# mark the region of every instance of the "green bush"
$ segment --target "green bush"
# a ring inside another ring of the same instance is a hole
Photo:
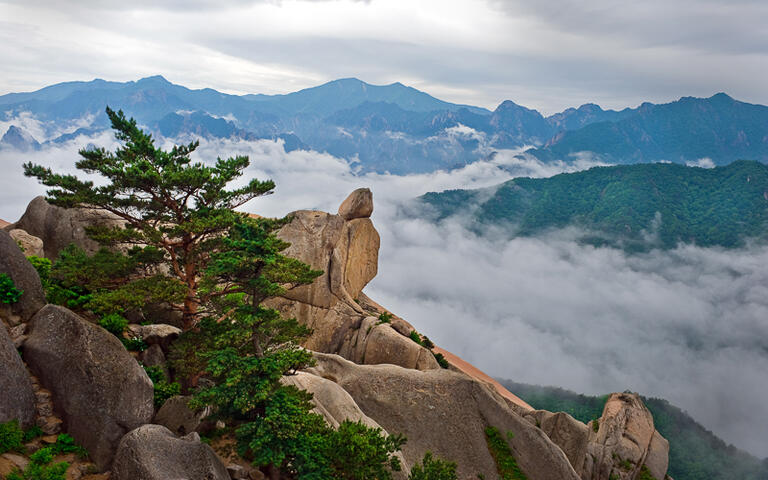
[[[35,439],[44,435],[44,433],[39,426],[35,425],[29,429],[24,432],[24,436],[23,440],[25,444]]]
[[[143,366],[154,386],[154,402],[155,408],[160,408],[168,399],[181,393],[181,387],[179,383],[175,382],[169,382],[166,380],[162,370],[159,366]]]
[[[148,348],[148,344],[142,339],[137,337],[127,339],[125,338],[120,338],[120,340],[128,351],[132,351],[141,352]]]
[[[427,337],[426,336],[422,336],[422,345],[426,348],[430,350],[432,350],[435,346],[433,342]]]
[[[4,273],[0,273],[0,303],[11,304],[18,302],[23,292],[15,287],[14,283],[10,276]]]
[[[497,428],[489,426],[485,430],[485,434],[488,448],[497,466],[497,470],[502,480],[527,480],[526,476],[520,469],[508,445]]]
[[[56,443],[50,447],[55,455],[62,454],[73,453],[77,455],[81,458],[86,458],[88,454],[87,450],[81,446],[77,445],[74,439],[71,435],[65,433],[58,435]]]
[[[128,320],[121,315],[117,313],[112,313],[102,317],[99,321],[99,325],[111,333],[118,337],[122,337],[122,335],[125,331],[128,324]]]
[[[450,364],[447,359],[446,359],[442,353],[437,353],[433,352],[433,354],[437,362],[440,366],[440,367],[445,369],[449,368]]]
[[[30,462],[23,471],[17,469],[7,475],[6,480],[66,480],[66,472],[69,467],[69,463],[65,462],[60,462],[50,465],[50,463],[57,453],[56,446],[45,447],[30,455]]]
[[[599,418],[596,418],[592,420],[592,427],[594,432],[597,433],[599,430]]]
[[[24,433],[19,424],[18,420],[15,419],[4,423],[0,423],[0,454],[12,451],[21,451],[23,447]]]
[[[446,461],[439,458],[433,459],[432,452],[426,452],[421,464],[414,465],[408,480],[457,480],[457,475],[456,470],[457,466],[455,462]]]
[[[421,336],[416,330],[412,330],[409,335],[410,338],[416,343],[423,346],[423,344]]]
[[[390,323],[391,320],[393,316],[390,312],[384,312],[379,315],[378,320],[379,318],[379,323]]]

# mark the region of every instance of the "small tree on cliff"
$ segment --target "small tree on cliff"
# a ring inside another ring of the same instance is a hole
[[[219,250],[223,235],[241,214],[232,210],[255,198],[272,192],[275,183],[254,179],[239,188],[226,189],[231,182],[241,176],[249,164],[249,158],[242,156],[218,159],[213,166],[191,161],[190,156],[198,146],[199,142],[173,147],[169,152],[155,147],[153,138],[138,127],[134,119],[127,119],[122,111],[115,112],[107,107],[106,111],[118,139],[126,143],[114,152],[108,152],[104,149],[81,150],[77,168],[88,174],[98,174],[106,180],[105,184],[97,186],[92,181],[82,180],[75,176],[55,173],[48,168],[30,163],[24,165],[24,175],[38,178],[41,183],[50,187],[47,200],[55,205],[68,208],[75,207],[104,209],[125,221],[125,228],[95,228],[90,232],[94,238],[105,244],[131,244],[151,247],[163,253],[160,261],[183,286],[183,301],[177,307],[182,311],[185,330],[195,326],[199,306],[208,301],[199,295],[199,280],[213,253]]]

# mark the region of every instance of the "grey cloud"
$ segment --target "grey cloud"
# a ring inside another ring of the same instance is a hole
[[[573,0],[558,0],[543,2],[524,0],[489,0],[490,4],[511,16],[526,16],[560,31],[586,36],[601,37],[608,41],[624,41],[632,46],[649,47],[679,46],[687,49],[736,54],[753,53],[764,55],[768,46],[768,29],[765,20],[768,15],[768,4],[757,0],[687,0],[672,2],[661,0],[650,0],[642,2],[601,0],[586,3]]]

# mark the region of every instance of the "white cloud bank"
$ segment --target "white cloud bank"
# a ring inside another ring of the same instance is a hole
[[[490,374],[523,382],[556,385],[591,394],[629,389],[669,399],[725,439],[760,456],[768,456],[768,324],[768,248],[760,247],[729,251],[686,246],[673,251],[629,256],[618,250],[577,245],[568,231],[544,238],[521,238],[510,241],[475,237],[456,224],[435,225],[401,216],[403,202],[429,191],[492,186],[514,176],[547,176],[592,165],[586,158],[575,164],[544,164],[508,151],[455,171],[417,175],[355,174],[353,165],[329,155],[300,151],[285,153],[279,142],[209,141],[200,145],[200,159],[246,153],[253,160],[247,177],[272,178],[277,182],[276,194],[252,201],[247,210],[267,215],[281,215],[302,207],[334,211],[352,189],[370,186],[375,198],[374,222],[382,237],[379,275],[366,290],[371,296],[408,320],[437,343],[471,361]],[[75,143],[27,154],[0,150],[0,218],[15,220],[31,198],[43,188],[20,175],[20,163],[31,160],[60,169],[70,169],[77,157]],[[91,142],[114,149],[114,140],[105,134],[97,139],[79,138],[80,146]]]

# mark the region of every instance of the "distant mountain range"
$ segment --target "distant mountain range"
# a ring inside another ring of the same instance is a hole
[[[703,246],[739,247],[749,238],[765,241],[768,235],[768,165],[751,161],[738,161],[725,166],[710,169],[665,163],[597,167],[581,172],[562,174],[543,179],[516,178],[495,187],[475,190],[452,190],[424,195],[419,199],[427,207],[424,215],[437,221],[456,215],[469,223],[471,229],[481,232],[490,227],[506,229],[510,236],[530,236],[565,227],[577,227],[584,242],[620,246],[628,250],[646,250],[650,248],[673,248],[679,243],[692,243]]]
[[[456,168],[493,155],[494,151],[530,145],[537,147],[529,152],[544,161],[569,160],[578,152],[588,152],[609,163],[629,163],[658,161],[689,162],[707,158],[719,166],[740,158],[768,162],[768,107],[739,102],[722,93],[708,98],[685,98],[663,105],[645,103],[635,109],[605,110],[592,103],[545,117],[536,111],[505,100],[493,112],[483,108],[446,102],[399,83],[377,87],[353,78],[338,80],[285,95],[227,95],[211,89],[192,90],[169,82],[159,75],[125,83],[100,80],[60,83],[34,92],[0,95],[0,119],[17,127],[4,133],[0,147],[31,150],[47,143],[59,143],[81,135],[91,135],[109,128],[104,106],[122,110],[159,136],[176,139],[192,137],[283,140],[286,150],[311,149],[358,161],[363,170],[403,174]],[[45,138],[35,138],[17,118],[29,114],[39,124]]]

